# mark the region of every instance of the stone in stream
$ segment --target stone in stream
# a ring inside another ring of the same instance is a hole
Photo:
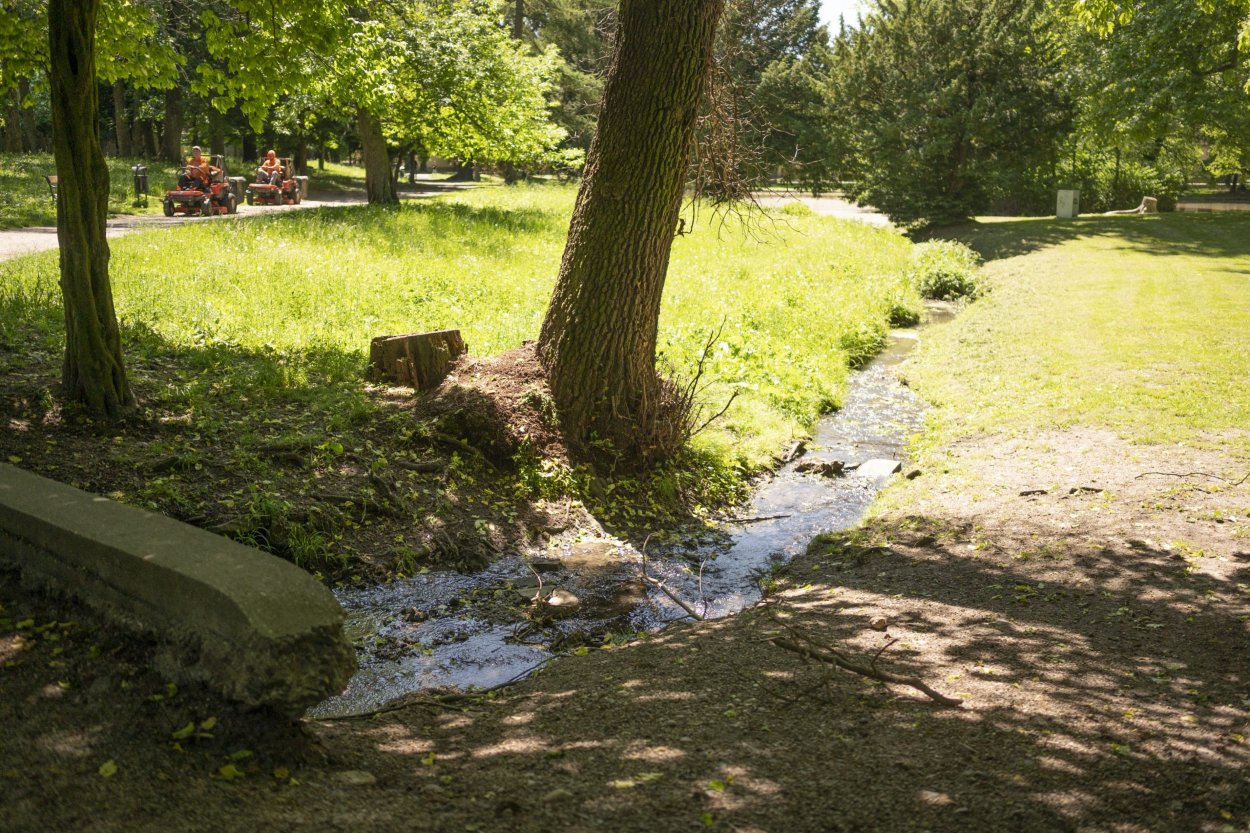
[[[900,461],[887,459],[871,459],[861,464],[857,470],[859,475],[866,478],[876,480],[884,480],[892,475],[901,471],[902,465]]]
[[[581,600],[574,594],[564,589],[556,588],[542,600],[545,606],[571,612],[581,605]]]
[[[840,477],[844,475],[846,471],[845,463],[838,460],[809,460],[798,464],[795,468],[796,472],[816,475],[828,478]]]

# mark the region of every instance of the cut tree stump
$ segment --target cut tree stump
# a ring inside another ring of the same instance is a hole
[[[447,375],[454,360],[468,350],[458,329],[422,333],[377,337],[372,340],[370,354],[371,376],[377,381],[388,381],[401,385],[408,385],[419,391],[429,390],[438,386]]]

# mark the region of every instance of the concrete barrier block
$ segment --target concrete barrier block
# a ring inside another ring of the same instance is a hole
[[[305,571],[279,558],[163,516],[115,502],[0,463],[0,557],[16,564],[25,576],[72,595],[110,619],[158,637],[171,651],[183,678],[203,682],[226,697],[252,707],[268,707],[293,715],[343,689],[356,667],[355,653],[342,632],[343,612],[331,593]]]

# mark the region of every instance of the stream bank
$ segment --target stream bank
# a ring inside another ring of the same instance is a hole
[[[849,379],[842,408],[820,420],[810,441],[797,443],[779,469],[760,484],[737,518],[722,523],[714,544],[646,554],[621,541],[603,540],[565,544],[553,552],[508,556],[475,573],[433,572],[381,586],[343,589],[337,595],[349,619],[345,629],[357,648],[360,669],[344,692],[314,707],[309,714],[318,718],[354,716],[377,710],[416,691],[432,689],[490,689],[523,677],[560,652],[653,632],[695,613],[708,620],[731,616],[759,602],[769,574],[802,552],[818,534],[849,528],[860,521],[878,492],[903,466],[908,439],[923,426],[924,404],[893,373],[919,342],[917,329],[892,331],[885,351]],[[934,303],[927,309],[926,324],[948,320],[955,313],[952,304]]]

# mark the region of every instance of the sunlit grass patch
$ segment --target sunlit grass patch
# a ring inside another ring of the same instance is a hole
[[[52,226],[56,224],[56,212],[45,177],[57,173],[53,157],[49,152],[28,154],[0,154],[0,229],[36,226]],[[110,175],[109,212],[124,214],[156,213],[160,211],[159,195],[166,189],[173,186],[176,175],[175,167],[147,160],[107,158]],[[133,173],[132,166],[137,164],[148,166],[149,190],[156,198],[149,198],[147,207],[134,207]]]
[[[969,231],[969,240],[984,251],[1006,255],[988,263],[981,273],[993,288],[989,296],[970,307],[958,322],[931,334],[908,376],[924,395],[939,404],[937,443],[977,432],[1000,430],[1022,433],[1073,426],[1109,428],[1132,442],[1226,443],[1244,450],[1250,447],[1243,428],[1250,423],[1250,393],[1245,386],[1247,356],[1250,350],[1250,217],[1171,214],[1152,217],[1086,218],[1076,222],[1027,220],[989,224]]]

